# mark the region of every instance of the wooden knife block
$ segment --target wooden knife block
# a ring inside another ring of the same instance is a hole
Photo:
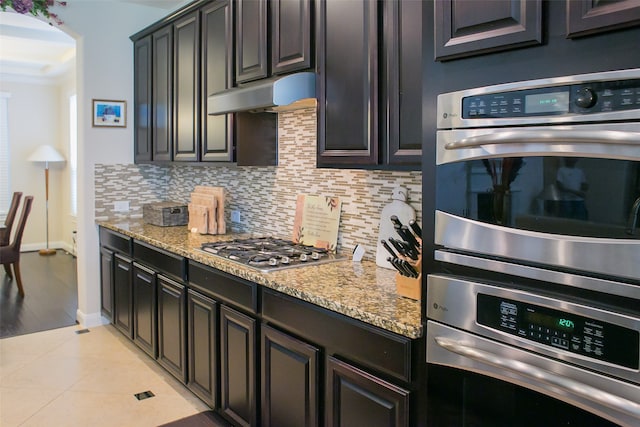
[[[421,272],[422,256],[420,253],[418,260],[412,260],[408,258],[404,258],[419,272],[419,276],[417,278],[413,278],[401,275],[400,273],[396,273],[396,290],[399,295],[415,300],[420,301],[421,299],[421,290],[422,276]]]

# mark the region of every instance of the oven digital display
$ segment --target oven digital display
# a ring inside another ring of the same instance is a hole
[[[559,351],[564,351],[634,369],[640,368],[640,331],[614,324],[564,311],[480,293],[477,296],[477,323],[493,329],[544,345]]]
[[[549,315],[538,312],[527,311],[525,315],[526,321],[531,324],[539,325],[568,332],[572,332],[575,327],[575,322],[569,318]]]
[[[555,92],[526,95],[525,98],[525,113],[565,113],[569,111],[569,91],[563,91],[561,92]]]

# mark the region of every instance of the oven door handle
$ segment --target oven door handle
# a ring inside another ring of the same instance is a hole
[[[449,351],[471,359],[504,369],[559,388],[565,391],[606,406],[618,411],[624,412],[640,419],[640,405],[634,402],[568,378],[557,375],[548,371],[523,362],[504,358],[500,356],[462,343],[445,337],[435,337],[436,344]]]
[[[445,149],[450,150],[478,147],[485,145],[492,145],[510,143],[538,143],[555,144],[559,143],[566,144],[603,144],[626,145],[637,145],[640,138],[640,134],[632,132],[617,131],[611,130],[565,130],[553,129],[537,130],[533,131],[529,130],[516,130],[496,131],[495,129],[490,133],[473,136],[450,142],[444,145]]]

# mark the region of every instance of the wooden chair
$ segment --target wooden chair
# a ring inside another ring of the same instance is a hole
[[[11,204],[7,215],[5,219],[4,227],[0,227],[0,246],[5,246],[9,245],[10,237],[11,232],[13,223],[18,210],[19,205],[23,192],[14,192],[13,195]]]
[[[21,242],[24,230],[31,208],[33,200],[33,196],[26,196],[24,202],[21,216],[16,228],[16,231],[13,240],[9,245],[0,247],[0,262],[3,266],[9,278],[13,279],[11,272],[10,266],[12,263],[20,297],[24,297],[24,291],[19,266]]]

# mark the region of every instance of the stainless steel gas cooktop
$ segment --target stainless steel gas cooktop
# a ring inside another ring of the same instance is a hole
[[[340,256],[323,249],[296,243],[287,240],[270,237],[258,237],[229,241],[206,243],[202,244],[201,250],[213,255],[219,256],[256,269],[263,272],[268,272],[345,260],[347,257]]]

